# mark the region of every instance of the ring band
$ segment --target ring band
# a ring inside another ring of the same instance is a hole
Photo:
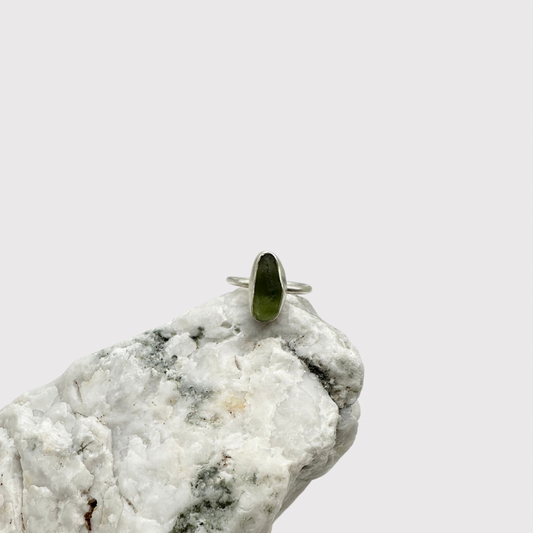
[[[306,294],[312,292],[312,288],[310,285],[303,283],[287,281],[287,286],[286,290],[288,294]],[[249,278],[239,277],[227,277],[226,280],[229,284],[236,286],[245,288],[249,288]]]
[[[237,277],[227,277],[227,283],[249,289],[249,307],[253,318],[260,322],[271,322],[276,319],[281,311],[287,294],[305,294],[311,292],[312,288],[309,284],[294,282],[287,282],[283,267],[276,255],[271,252],[265,251],[257,255],[249,278]]]

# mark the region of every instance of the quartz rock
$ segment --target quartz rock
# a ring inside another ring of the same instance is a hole
[[[0,533],[54,533],[93,532],[148,533],[269,533],[276,518],[301,492],[311,480],[326,473],[353,443],[359,413],[357,399],[363,382],[363,369],[358,353],[343,334],[321,320],[305,298],[289,295],[277,321],[263,325],[250,316],[247,289],[238,289],[194,309],[172,322],[74,362],[61,377],[49,384],[25,394],[0,411]]]

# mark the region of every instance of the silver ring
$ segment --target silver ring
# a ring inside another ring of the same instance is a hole
[[[237,277],[227,277],[226,281],[233,285],[249,289],[249,306],[253,318],[261,322],[271,322],[277,318],[281,310],[287,294],[305,294],[311,292],[312,288],[309,284],[294,282],[287,282],[283,267],[278,257],[270,251],[262,251],[256,258],[253,265],[251,274],[249,278]]]

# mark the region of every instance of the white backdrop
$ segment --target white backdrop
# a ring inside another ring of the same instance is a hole
[[[531,532],[533,430],[531,424],[533,265],[532,239],[533,43],[533,5],[522,1],[222,2],[92,2],[5,2],[0,5],[1,349],[0,402],[3,406],[25,391],[55,379],[77,358],[158,325],[231,288],[224,283],[227,275],[247,276],[256,253],[269,248],[282,259],[289,279],[313,284],[312,303],[323,318],[345,332],[360,351],[366,368],[359,435],[354,446],[330,474],[314,482],[274,526],[274,533],[354,531],[364,533]]]

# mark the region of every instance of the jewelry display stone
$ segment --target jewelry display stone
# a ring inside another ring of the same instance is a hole
[[[51,383],[23,395],[0,411],[0,533],[68,533],[88,531],[103,533],[269,533],[275,520],[313,480],[327,472],[350,447],[356,435],[359,413],[357,399],[363,383],[363,368],[358,352],[343,334],[320,319],[306,299],[289,293],[276,321],[261,324],[249,314],[249,290],[241,288],[205,303],[165,325],[75,361],[62,376]]]

